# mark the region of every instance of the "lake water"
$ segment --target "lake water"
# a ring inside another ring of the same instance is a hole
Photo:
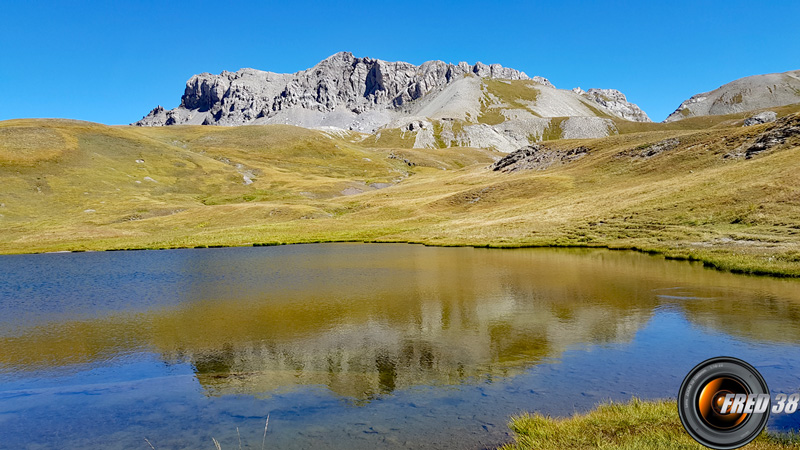
[[[151,449],[145,438],[157,449],[214,449],[213,436],[224,449],[261,449],[265,419],[270,416],[265,448],[491,448],[510,439],[507,426],[510,416],[527,410],[563,416],[590,409],[600,401],[675,397],[683,378],[697,362],[723,354],[742,358],[760,370],[773,392],[800,393],[800,281],[725,274],[695,264],[667,260],[636,253],[601,250],[436,248],[401,244],[317,244],[274,247],[0,256],[0,449]],[[769,427],[785,430],[800,428],[800,414],[773,416]]]

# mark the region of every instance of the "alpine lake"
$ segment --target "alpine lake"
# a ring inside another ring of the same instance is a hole
[[[634,252],[593,249],[509,249],[443,248],[404,244],[335,244],[0,256],[0,449],[215,449],[214,438],[222,449],[254,449],[493,448],[511,439],[507,425],[512,415],[527,411],[559,416],[587,411],[602,402],[676,397],[682,379],[697,363],[714,356],[733,356],[749,362],[761,372],[773,393],[800,393],[800,280],[737,275],[704,268],[702,264],[670,260]],[[799,430],[800,413],[772,415],[769,430]]]

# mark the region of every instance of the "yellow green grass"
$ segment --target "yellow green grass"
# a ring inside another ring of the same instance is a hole
[[[591,151],[578,161],[545,169],[507,174],[490,171],[487,166],[503,155],[491,150],[465,148],[413,149],[402,139],[388,146],[379,145],[372,136],[355,133],[334,134],[280,125],[233,127],[188,126],[155,128],[117,127],[66,120],[16,120],[0,122],[0,253],[249,245],[330,241],[418,242],[433,245],[463,245],[501,247],[544,246],[589,246],[642,250],[677,258],[703,261],[712,267],[746,273],[800,276],[800,189],[795,180],[800,168],[800,148],[794,140],[748,160],[723,156],[754,139],[771,124],[742,128],[739,119],[718,117],[714,126],[657,124],[632,125],[622,134],[601,139],[547,142],[554,147],[587,146]],[[673,137],[681,142],[676,148],[648,158],[633,157],[634,151]]]
[[[526,103],[536,102],[539,92],[536,87],[536,83],[531,80],[503,80],[488,78],[483,79],[484,96],[481,100],[481,111],[478,121],[485,124],[492,125],[496,125],[505,121],[505,116],[502,112],[503,109],[524,109],[536,116],[539,116],[527,106]]]
[[[621,450],[674,449],[707,449],[689,437],[683,428],[678,417],[675,400],[645,401],[634,399],[627,403],[609,403],[601,405],[589,413],[561,419],[547,417],[537,414],[526,414],[513,419],[510,426],[514,434],[514,442],[500,448],[503,450],[554,449],[617,449]],[[796,435],[779,435],[763,432],[756,439],[744,448],[754,450],[783,449],[793,449],[800,448],[800,438]]]
[[[565,117],[559,117],[555,118],[552,118],[548,126],[545,130],[542,137],[542,141],[557,140],[561,139],[563,134],[563,130],[561,126],[563,122],[568,118]]]
[[[666,123],[657,123],[635,122],[628,121],[618,118],[612,118],[617,126],[619,133],[633,133],[655,131],[705,130],[707,129],[730,128],[741,127],[745,119],[763,111],[775,111],[779,116],[783,116],[793,113],[800,112],[800,104],[794,104],[785,106],[766,108],[754,111],[747,111],[723,115],[698,116],[688,117],[677,121]],[[682,115],[690,114],[688,109],[682,110]]]

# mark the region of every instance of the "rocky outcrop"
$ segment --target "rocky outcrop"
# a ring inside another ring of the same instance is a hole
[[[680,140],[675,138],[670,138],[652,144],[640,146],[626,150],[615,155],[616,158],[628,157],[636,159],[648,159],[655,156],[675,149],[680,145]]]
[[[755,155],[770,149],[776,146],[786,143],[787,140],[792,139],[796,142],[800,136],[800,115],[794,114],[783,118],[776,122],[775,126],[761,134],[751,146],[745,151],[745,157],[748,159]]]
[[[772,111],[765,111],[758,114],[752,116],[746,119],[742,125],[746,127],[775,121],[777,117],[776,113]]]
[[[498,78],[513,80],[529,79],[525,73],[495,64],[448,64],[441,61],[430,61],[418,66],[403,62],[390,62],[368,58],[357,58],[346,51],[329,57],[310,69],[292,74],[279,74],[248,69],[214,75],[207,73],[195,75],[188,81],[179,107],[168,112],[159,106],[135,124],[142,126],[189,124],[237,125],[257,123],[287,123],[302,126],[334,126],[365,131],[372,131],[403,112],[408,104],[440,90],[450,84],[467,76]],[[548,80],[537,77],[544,84]]]
[[[616,116],[627,120],[639,122],[651,122],[651,120],[647,115],[638,105],[628,102],[626,96],[618,90],[612,89],[591,89],[584,91],[579,87],[572,89],[572,91],[589,100],[602,106]]]
[[[666,118],[665,122],[677,121],[688,117],[729,114],[800,103],[800,70],[790,72],[752,76],[739,79],[724,85],[712,91],[695,95],[682,103],[671,115]]]
[[[800,113],[796,113],[781,118],[758,135],[753,139],[746,142],[733,151],[725,155],[724,158],[742,158],[749,159],[761,153],[769,151],[776,147],[783,145],[800,145]]]
[[[571,162],[581,158],[587,154],[590,150],[586,147],[581,146],[568,149],[551,149],[537,144],[533,144],[519,149],[502,158],[490,166],[490,170],[508,173],[524,170],[544,170],[556,164],[562,164]]]
[[[511,79],[513,80],[518,79],[529,79],[525,74],[514,69],[505,68],[498,64],[486,65],[480,62],[479,62],[470,68],[470,71],[479,77],[484,78],[488,77],[488,78]],[[458,64],[459,69],[464,69],[468,66],[463,62]],[[434,61],[423,64],[440,63],[440,61]]]

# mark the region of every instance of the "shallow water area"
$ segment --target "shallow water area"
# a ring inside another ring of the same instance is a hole
[[[561,416],[590,409],[600,401],[675,397],[683,377],[699,361],[718,355],[736,356],[753,364],[764,376],[773,392],[800,393],[800,281],[735,275],[637,253],[586,249],[513,249],[439,248],[400,244],[311,244],[273,247],[0,256],[0,448],[27,449],[62,448],[149,449],[146,439],[157,449],[214,448],[212,437],[228,448],[261,448],[266,417],[270,416],[265,448],[487,448],[509,441],[507,426],[510,416],[525,410]],[[800,414],[772,416],[770,428],[799,430]]]

